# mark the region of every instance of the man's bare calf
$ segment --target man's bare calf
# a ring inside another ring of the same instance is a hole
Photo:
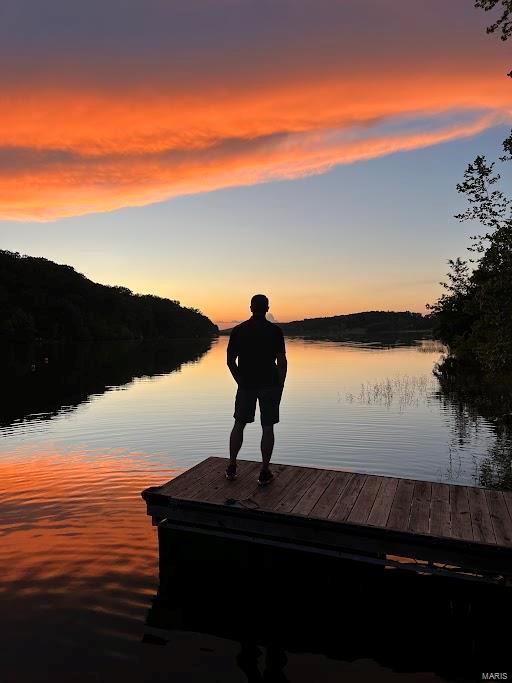
[[[273,425],[262,426],[261,448],[262,462],[262,467],[258,481],[261,485],[268,483],[272,480],[273,476],[269,469],[269,465],[273,451],[275,441]],[[243,436],[246,423],[235,420],[230,436],[230,462],[226,471],[226,477],[230,480],[234,480],[236,477],[237,457],[243,443]]]

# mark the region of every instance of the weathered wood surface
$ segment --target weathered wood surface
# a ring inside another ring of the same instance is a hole
[[[347,538],[374,539],[367,548],[391,553],[414,542],[429,542],[431,548],[456,549],[450,556],[452,561],[461,550],[499,558],[503,550],[507,569],[512,559],[512,494],[479,488],[330,470],[276,464],[272,467],[275,477],[272,483],[264,487],[257,486],[259,463],[239,460],[237,480],[230,482],[225,479],[226,458],[209,458],[160,487],[153,487],[143,492],[150,514],[161,515],[168,505],[170,517],[189,524],[208,525],[208,520],[217,525],[221,514],[223,528],[253,533],[272,534],[270,521],[274,519],[274,532],[290,528],[287,539],[315,542],[315,529],[318,529],[318,543],[336,533],[347,542]],[[401,544],[386,551],[386,539],[399,539]],[[240,516],[242,511],[250,515],[250,522]]]

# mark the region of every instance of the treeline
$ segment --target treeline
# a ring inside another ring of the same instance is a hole
[[[60,265],[46,259],[21,255],[16,252],[0,250],[0,340],[17,341],[31,341],[36,340],[55,341],[135,340],[165,338],[172,339],[211,336],[218,333],[218,327],[197,309],[182,307],[178,301],[161,298],[156,296],[135,294],[125,287],[101,285],[93,282],[67,265]]]
[[[387,311],[370,311],[329,317],[314,318],[278,324],[286,335],[327,337],[331,338],[354,337],[360,336],[367,337],[401,333],[426,332],[432,328],[433,323],[430,317],[415,312],[405,311],[401,312]]]

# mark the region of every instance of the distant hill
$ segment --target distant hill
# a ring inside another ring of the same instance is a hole
[[[181,306],[179,302],[151,295],[134,294],[128,288],[97,284],[78,273],[70,266],[57,264],[44,258],[37,258],[0,250],[0,340],[27,341],[35,340],[56,341],[102,340],[210,337],[218,333],[218,327],[196,309]]]
[[[417,332],[425,333],[432,330],[433,322],[428,316],[408,311],[399,312],[389,311],[370,311],[329,317],[307,319],[278,324],[287,336],[297,336],[334,339],[366,337],[406,333],[411,334]],[[229,334],[230,330],[223,330],[220,334]]]

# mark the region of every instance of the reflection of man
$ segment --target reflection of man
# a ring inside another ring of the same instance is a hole
[[[258,481],[260,485],[268,484],[274,478],[269,466],[274,444],[274,434],[273,425],[279,422],[279,407],[287,371],[287,363],[283,333],[279,327],[266,319],[269,303],[266,295],[258,294],[252,297],[250,306],[252,313],[251,318],[232,329],[227,349],[227,364],[238,386],[235,403],[234,424],[230,437],[230,462],[226,471],[226,477],[231,480],[236,479],[236,459],[243,442],[243,432],[246,424],[255,421],[256,400],[259,403],[262,431],[261,447],[262,465]]]

